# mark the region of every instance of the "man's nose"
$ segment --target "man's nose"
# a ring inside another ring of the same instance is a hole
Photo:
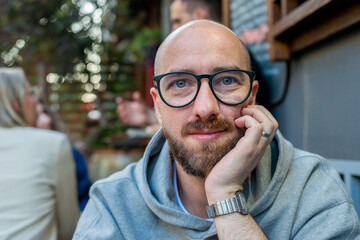
[[[196,116],[201,118],[202,119],[206,120],[214,118],[216,118],[219,113],[219,105],[217,100],[211,90],[209,85],[209,81],[205,80],[201,80],[201,83],[199,91],[197,96],[194,102],[194,106],[193,111]]]

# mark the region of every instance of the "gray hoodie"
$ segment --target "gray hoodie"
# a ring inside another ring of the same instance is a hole
[[[248,178],[244,187],[250,213],[270,240],[295,239],[301,240],[310,239],[360,239],[360,231],[359,220],[351,199],[339,175],[329,162],[320,156],[296,149],[287,141],[281,135],[278,130],[274,142],[276,148],[268,148],[262,160]],[[169,148],[161,129],[152,139],[147,148],[142,159],[138,162],[130,165],[122,171],[95,183],[92,187],[90,193],[91,197],[80,219],[73,239],[217,239],[216,230],[214,223],[183,212],[177,204],[172,183],[172,163],[169,156]]]

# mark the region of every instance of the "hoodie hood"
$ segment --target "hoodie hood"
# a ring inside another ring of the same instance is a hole
[[[204,219],[184,213],[177,204],[172,183],[173,173],[169,152],[169,147],[163,133],[161,128],[151,140],[144,154],[143,158],[136,167],[136,177],[141,195],[146,203],[153,213],[163,221],[182,228],[192,229],[196,231],[207,231],[211,234],[216,232],[214,224]],[[292,150],[292,146],[282,138],[280,132],[277,132],[276,137],[277,145],[282,146],[278,151],[279,157],[276,169],[273,177],[271,179],[271,148],[269,146],[257,167],[251,174],[246,181],[244,185],[244,192],[247,199],[250,214],[254,217],[267,209],[275,199],[277,193],[281,187],[281,182],[284,181],[286,174],[292,162],[285,162],[283,156],[289,154]]]

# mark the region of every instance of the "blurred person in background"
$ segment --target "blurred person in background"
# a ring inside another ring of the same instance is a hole
[[[221,22],[221,1],[217,0],[173,0],[170,7],[170,11],[171,31],[175,30],[181,26],[193,20],[200,19],[210,19],[217,22]]]
[[[73,157],[75,161],[76,176],[77,182],[77,188],[79,207],[80,211],[83,211],[89,199],[89,190],[92,184],[88,176],[88,171],[87,164],[83,155],[79,150],[72,145],[71,149],[72,151]],[[36,126],[38,128],[57,131],[65,133],[65,127],[57,115],[46,106],[43,101],[40,100],[37,105],[37,110],[38,116]]]
[[[37,102],[32,95],[29,84],[22,69],[18,68],[0,68],[0,194],[0,239],[45,239],[49,240],[56,239],[71,239],[80,215],[76,193],[76,179],[74,163],[68,138],[63,133],[42,130],[35,128],[38,115],[36,110]]]
[[[170,7],[170,12],[171,30],[173,31],[185,24],[193,20],[202,19],[209,19],[217,22],[221,22],[221,1],[217,0],[172,0]],[[124,124],[130,127],[138,127],[145,128],[145,132],[154,133],[160,128],[160,124],[158,122],[153,108],[149,108],[141,96],[140,92],[136,91],[132,95],[132,101],[125,100],[120,97],[116,99],[118,105],[117,112],[120,119]],[[256,79],[261,87],[257,98],[257,102],[267,108],[270,109],[269,94],[269,89],[264,79],[259,65],[251,52],[249,51],[252,69],[256,74]]]

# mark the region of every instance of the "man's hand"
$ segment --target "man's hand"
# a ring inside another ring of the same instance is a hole
[[[238,142],[234,149],[233,149],[220,160],[210,172],[205,181],[205,187],[208,203],[209,205],[219,201],[233,197],[238,190],[243,190],[243,184],[245,180],[256,166],[264,154],[267,147],[273,138],[278,127],[278,123],[268,110],[261,106],[257,105],[252,105],[242,109],[241,116],[234,121],[237,127],[246,129],[244,136]],[[255,221],[251,215],[244,215],[237,213],[232,213],[213,218],[215,223],[219,239],[240,239],[255,239],[268,239]],[[270,134],[269,138],[262,136],[262,132]]]
[[[141,94],[137,91],[133,93],[132,98],[133,96],[133,101],[128,101],[123,99],[119,97],[116,100],[117,104],[118,104],[117,108],[117,112],[120,119],[124,124],[130,127],[142,127],[148,124],[148,115],[146,109],[147,108],[144,101],[141,96]]]
[[[267,147],[273,138],[278,127],[278,123],[268,110],[261,106],[257,105],[250,105],[247,107],[242,109],[241,115],[242,116],[235,120],[235,124],[238,128],[242,128],[246,129],[244,136],[239,141],[235,147],[213,168],[207,177],[205,183],[205,187],[208,200],[208,203],[211,204],[234,196],[236,192],[243,189],[243,184],[245,180],[256,166],[264,154]],[[262,132],[270,134],[270,138],[262,137]]]

